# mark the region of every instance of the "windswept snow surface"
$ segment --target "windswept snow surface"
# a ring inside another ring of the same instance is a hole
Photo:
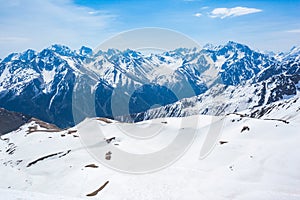
[[[203,143],[211,127],[212,116],[190,116],[184,120],[198,120],[197,135],[192,145],[182,157],[170,166],[160,171],[138,175],[118,172],[102,165],[91,156],[82,143],[80,134],[66,130],[59,132],[51,132],[44,130],[27,134],[28,128],[35,126],[34,122],[24,125],[18,130],[2,136],[0,142],[0,172],[1,176],[0,189],[0,199],[47,199],[92,199],[115,200],[125,199],[132,200],[152,200],[171,199],[197,200],[201,199],[210,200],[230,200],[234,199],[243,200],[284,200],[300,199],[300,173],[299,122],[293,121],[288,124],[280,121],[248,118],[233,114],[225,117],[214,118],[214,121],[223,120],[223,124],[220,130],[221,135],[218,139],[212,152],[205,159],[199,160],[199,154]],[[107,138],[116,137],[109,145],[131,152],[149,152],[167,145],[174,136],[179,128],[183,118],[164,118],[127,125],[143,127],[163,125],[158,140],[153,139],[149,140],[138,141],[120,132],[119,122],[106,123],[95,119],[87,119],[71,130],[75,130],[80,126],[84,126],[89,122],[93,121],[97,123]],[[93,197],[85,196],[94,191],[107,181],[109,181],[105,188]],[[90,164],[96,164],[98,168],[84,167]],[[242,131],[245,126],[250,129]],[[28,167],[29,162],[33,164]]]

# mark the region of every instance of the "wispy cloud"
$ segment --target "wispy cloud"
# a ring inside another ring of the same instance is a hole
[[[200,13],[195,13],[194,16],[197,17],[201,17],[203,15]]]
[[[21,37],[0,37],[0,44],[3,43],[8,42],[10,43],[15,42],[19,43],[20,42],[27,42],[31,40],[29,38]]]
[[[80,47],[80,45],[88,45],[92,47],[98,44],[93,44],[95,41],[100,43],[106,33],[110,26],[115,20],[117,17],[105,10],[99,10],[77,5],[71,0],[46,0],[42,1],[38,0],[32,0],[20,1],[16,0],[8,1],[0,0],[0,42],[2,50],[0,57],[7,55],[7,52],[21,51],[28,48],[33,48],[39,50],[54,43],[60,43],[65,44],[74,48]]]
[[[295,29],[291,30],[287,30],[286,32],[291,33],[300,33],[300,29]]]
[[[227,17],[234,17],[246,15],[255,13],[262,12],[262,10],[260,9],[255,8],[241,7],[234,7],[232,8],[216,8],[212,10],[209,14],[210,17],[213,18],[219,18],[223,19]]]

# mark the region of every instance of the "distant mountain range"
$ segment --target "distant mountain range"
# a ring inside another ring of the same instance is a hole
[[[145,55],[141,53],[130,49],[123,51],[112,49],[105,51],[93,52],[90,48],[84,47],[76,51],[62,45],[54,45],[39,52],[28,50],[22,53],[13,53],[0,61],[0,107],[30,115],[55,124],[61,127],[68,127],[90,115],[138,121],[151,118],[169,116],[184,116],[194,114],[210,114],[217,115],[257,108],[282,99],[287,99],[297,94],[300,87],[300,48],[294,48],[289,52],[275,55],[265,54],[252,50],[248,46],[233,42],[229,42],[225,45],[215,46],[208,45],[201,49],[190,49],[182,48],[160,54]],[[74,121],[73,115],[78,118]]]

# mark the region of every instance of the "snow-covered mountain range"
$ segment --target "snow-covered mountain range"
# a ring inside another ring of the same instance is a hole
[[[229,41],[226,45],[214,46],[208,45],[201,49],[188,49],[182,48],[160,54],[143,55],[142,53],[132,50],[121,51],[116,49],[94,52],[86,46],[77,51],[61,45],[54,45],[39,52],[28,50],[22,53],[13,53],[0,61],[0,106],[10,110],[21,112],[55,124],[61,127],[69,127],[74,125],[73,115],[75,111],[81,120],[90,115],[91,101],[85,101],[86,96],[91,96],[96,116],[111,117],[130,115],[136,121],[157,117],[168,116],[186,116],[192,114],[220,114],[238,111],[270,103],[296,95],[299,85],[299,48],[293,48],[289,53],[272,56],[251,50],[248,46]],[[150,109],[158,105],[165,106],[160,108]],[[181,109],[185,108],[192,111],[186,112]],[[128,120],[128,117],[119,117]]]

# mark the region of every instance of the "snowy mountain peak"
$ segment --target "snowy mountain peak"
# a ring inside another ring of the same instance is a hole
[[[221,46],[220,45],[218,50],[220,54],[227,54],[231,52],[245,52],[243,53],[248,54],[253,52],[255,51],[253,51],[246,45],[241,44],[236,42],[230,41],[226,44],[227,45]]]
[[[293,46],[289,52],[289,54],[299,54],[300,52],[300,46]]]
[[[60,54],[58,55],[67,56],[72,56],[76,55],[76,51],[71,50],[70,48],[64,45],[56,44],[53,45],[48,48],[46,48],[54,52]]]
[[[250,48],[248,46],[234,41],[228,41],[226,45],[224,46],[230,46],[238,48],[245,47]]]
[[[135,58],[142,56],[142,54],[140,52],[132,50],[133,49],[127,49],[125,50],[121,53],[125,56],[127,56]]]
[[[34,50],[30,49],[27,50],[20,55],[20,59],[23,61],[29,61],[33,59],[37,54]]]
[[[82,46],[79,50],[79,54],[83,56],[91,56],[93,52],[94,51],[90,48],[85,46]]]
[[[17,60],[20,54],[18,53],[12,53],[10,54],[1,61],[3,63],[9,62],[13,60]]]
[[[211,43],[208,43],[204,45],[203,48],[203,49],[210,50],[214,50],[218,47],[217,46]]]
[[[300,46],[296,47],[295,45],[284,57],[285,60],[290,59],[294,59],[300,61]]]

